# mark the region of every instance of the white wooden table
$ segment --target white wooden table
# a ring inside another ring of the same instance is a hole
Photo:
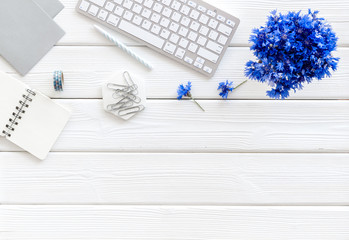
[[[263,1],[241,0],[213,0],[209,2],[241,18],[241,25],[215,77],[210,80],[124,37],[119,37],[152,62],[157,67],[151,73],[106,41],[92,28],[92,22],[74,11],[76,0],[64,0],[65,10],[55,19],[67,33],[58,45],[23,79],[4,61],[0,59],[0,69],[9,73],[72,109],[72,118],[46,160],[39,161],[8,142],[0,139],[0,239],[74,239],[183,240],[288,239],[349,240],[349,180],[349,100],[349,11],[349,2],[345,0],[278,0]],[[220,100],[216,89],[219,82],[229,79],[237,84],[245,80],[243,73],[244,63],[253,56],[248,47],[248,38],[252,28],[264,24],[268,12],[276,8],[281,11],[316,9],[332,24],[340,39],[337,54],[341,59],[338,71],[329,79],[314,83],[285,101],[273,101],[264,96],[267,86],[251,81],[232,94],[227,102]],[[120,121],[102,110],[101,85],[113,72],[126,70],[143,75],[147,86],[148,108],[141,114],[128,122]],[[192,80],[194,87],[193,92],[207,111],[203,113],[192,102],[175,100],[177,85]],[[66,81],[65,92],[55,94],[51,85],[51,73],[58,68],[64,70]]]

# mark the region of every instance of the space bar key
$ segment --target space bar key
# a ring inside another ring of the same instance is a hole
[[[122,20],[119,25],[119,29],[120,29],[144,41],[156,47],[161,49],[164,43],[164,40],[151,33],[148,32],[139,27],[124,20]]]

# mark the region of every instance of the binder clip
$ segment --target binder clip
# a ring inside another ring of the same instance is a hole
[[[104,109],[108,112],[122,119],[127,120],[145,109],[146,101],[146,97],[144,83],[140,78],[135,76],[131,76],[129,72],[125,71],[126,72],[116,74],[106,83],[102,86]]]

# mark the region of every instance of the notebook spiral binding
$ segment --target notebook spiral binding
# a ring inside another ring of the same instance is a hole
[[[29,103],[32,102],[33,98],[32,97],[36,95],[36,93],[30,89],[26,89],[26,91],[27,93],[22,95],[22,99],[20,101],[19,99],[19,104],[20,105],[16,106],[16,111],[11,114],[13,115],[9,118],[8,123],[5,127],[7,129],[2,131],[2,133],[6,135],[4,136],[11,137],[11,132],[15,131],[15,126],[19,125],[18,124],[18,120],[21,120],[22,118],[22,114],[25,114],[25,108],[27,108],[29,107]]]

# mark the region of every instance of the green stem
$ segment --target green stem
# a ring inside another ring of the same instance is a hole
[[[246,80],[244,81],[235,87],[234,90],[242,85],[248,81]]]
[[[204,112],[205,112],[205,111],[201,105],[191,96],[189,96],[196,105]]]

